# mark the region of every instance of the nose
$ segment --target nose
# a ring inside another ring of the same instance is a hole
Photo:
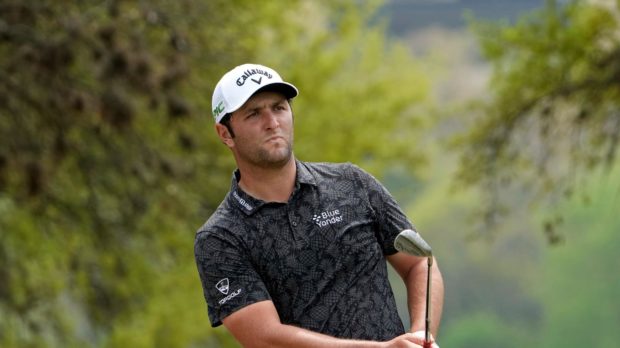
[[[274,129],[279,127],[280,123],[278,117],[274,111],[270,110],[265,110],[264,114],[265,126],[268,129]]]

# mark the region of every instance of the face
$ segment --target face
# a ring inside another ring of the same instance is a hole
[[[220,124],[216,126],[221,139],[224,143],[230,147],[234,154],[239,166],[246,164],[266,168],[278,168],[287,163],[292,157],[293,131],[293,120],[292,111],[287,99],[281,94],[276,92],[266,91],[255,94],[239,109],[232,114],[230,124],[235,136],[231,137],[226,127]]]

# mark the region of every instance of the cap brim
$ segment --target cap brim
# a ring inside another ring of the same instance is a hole
[[[298,91],[296,87],[290,83],[284,82],[276,82],[265,85],[258,89],[244,100],[240,100],[238,105],[231,107],[227,113],[232,113],[236,111],[244,105],[249,99],[255,95],[260,92],[271,91],[283,94],[287,99],[292,99],[298,95]],[[219,123],[223,117],[216,121]]]
[[[268,91],[272,91],[280,93],[284,95],[288,99],[294,98],[298,95],[298,91],[296,87],[291,84],[284,82],[275,82],[264,86],[260,88],[253,93],[252,96],[260,92]]]

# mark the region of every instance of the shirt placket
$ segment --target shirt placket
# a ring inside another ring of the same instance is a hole
[[[308,241],[308,237],[304,231],[302,224],[301,218],[295,205],[292,201],[287,204],[287,213],[288,225],[291,232],[296,242],[306,244]]]

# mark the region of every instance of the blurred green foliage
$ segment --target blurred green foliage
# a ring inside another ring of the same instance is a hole
[[[407,146],[415,116],[410,106],[424,101],[429,80],[402,46],[387,42],[383,25],[368,26],[379,3],[284,1],[97,1],[3,1],[0,6],[0,347],[174,347],[235,345],[224,330],[210,330],[193,257],[193,234],[217,206],[227,190],[234,167],[232,157],[214,134],[210,112],[211,90],[221,75],[238,63],[257,62],[274,67],[303,91],[295,102],[299,158],[357,162],[376,172],[395,160],[406,160],[410,168],[419,156]]]
[[[579,346],[614,347],[620,338],[618,310],[618,259],[614,251],[619,247],[617,214],[620,210],[620,174],[617,163],[617,141],[620,134],[619,102],[620,83],[618,66],[620,1],[574,2],[563,6],[549,0],[547,7],[522,17],[516,24],[472,22],[484,53],[494,69],[485,99],[473,103],[459,115],[442,121],[443,125],[464,130],[447,153],[440,145],[425,147],[431,161],[418,196],[407,211],[436,252],[446,285],[445,307],[439,344],[457,347],[506,347],[537,346],[542,347]],[[431,136],[442,140],[441,129],[432,131]],[[538,234],[541,225],[545,233]]]
[[[515,347],[535,346],[534,341],[531,337],[528,337],[527,331],[509,324],[502,322],[502,318],[493,316],[490,312],[480,312],[478,313],[474,311],[469,315],[450,327],[450,331],[441,342],[441,346],[454,347],[502,347],[506,348]]]
[[[483,187],[487,193],[482,213],[489,227],[493,227],[511,209],[505,207],[516,190],[504,190],[511,186],[528,197],[523,203],[545,208],[543,204],[571,196],[578,191],[582,180],[593,170],[602,167],[611,167],[617,160],[617,152],[620,136],[620,6],[617,1],[573,1],[566,3],[548,0],[544,9],[522,16],[516,24],[479,22],[473,22],[472,27],[479,39],[484,57],[493,65],[493,73],[489,89],[490,97],[475,108],[471,117],[464,121],[466,131],[455,144],[462,157],[458,176],[461,183]],[[549,243],[558,243],[563,238],[557,229],[562,220],[553,213],[543,224]]]
[[[562,228],[563,242],[550,247],[546,243],[546,236],[533,232],[549,213],[546,209],[533,210],[516,202],[500,233],[489,239],[481,238],[478,234],[484,223],[471,218],[484,193],[479,190],[461,190],[455,193],[452,189],[451,174],[457,165],[456,154],[431,162],[430,172],[437,174],[423,183],[427,186],[406,210],[425,238],[432,245],[444,278],[446,288],[444,312],[439,337],[440,346],[467,347],[521,347],[526,346],[549,347],[614,347],[620,338],[617,296],[620,284],[617,270],[620,265],[617,253],[620,243],[618,213],[620,209],[620,167],[595,170],[582,183],[582,191],[588,195],[588,203],[584,204],[582,194],[556,201],[553,209],[565,216]],[[440,147],[427,148],[431,157],[436,158],[442,151]],[[398,298],[404,298],[404,287],[396,282],[395,291]],[[407,313],[403,302],[399,302],[404,321]]]
[[[618,255],[620,248],[620,220],[617,215],[620,210],[620,169],[617,165],[614,171],[607,174],[595,173],[585,186],[590,196],[590,202],[585,208],[580,200],[573,199],[561,204],[566,217],[566,243],[560,248],[551,249],[544,261],[543,276],[545,286],[539,293],[544,300],[545,320],[543,331],[545,335],[541,342],[541,346],[550,347],[581,347],[585,346],[600,347],[614,347],[620,339],[620,318],[618,310],[620,306],[620,277],[618,273],[620,262]]]
[[[223,73],[239,63],[254,62],[272,66],[302,91],[293,104],[296,126],[296,155],[303,160],[355,162],[386,180],[407,205],[412,219],[436,250],[446,282],[446,307],[440,338],[442,346],[462,347],[561,346],[612,346],[618,341],[617,256],[618,169],[599,175],[598,166],[613,167],[617,139],[618,65],[618,10],[577,2],[566,7],[550,5],[512,25],[476,24],[487,57],[494,64],[493,95],[486,107],[462,114],[460,129],[470,130],[454,152],[446,152],[432,118],[436,116],[430,94],[432,77],[422,59],[414,59],[405,44],[390,40],[376,14],[382,2],[278,0],[80,1],[32,1],[2,0],[0,8],[0,347],[237,347],[225,329],[210,329],[193,256],[193,234],[218,205],[229,186],[234,161],[215,135],[210,114],[212,88]],[[471,214],[506,202],[491,197],[503,193],[512,218],[496,239],[465,241],[464,236],[478,236],[486,227]],[[552,223],[546,240],[567,242],[549,251],[532,226],[556,211],[563,215],[565,237],[558,239]],[[483,190],[450,191],[457,154],[463,154],[460,179]],[[534,213],[524,207],[541,196],[552,203]],[[581,195],[570,195],[577,181],[582,187]],[[584,210],[581,197],[591,203]],[[415,190],[403,183],[415,181]]]

